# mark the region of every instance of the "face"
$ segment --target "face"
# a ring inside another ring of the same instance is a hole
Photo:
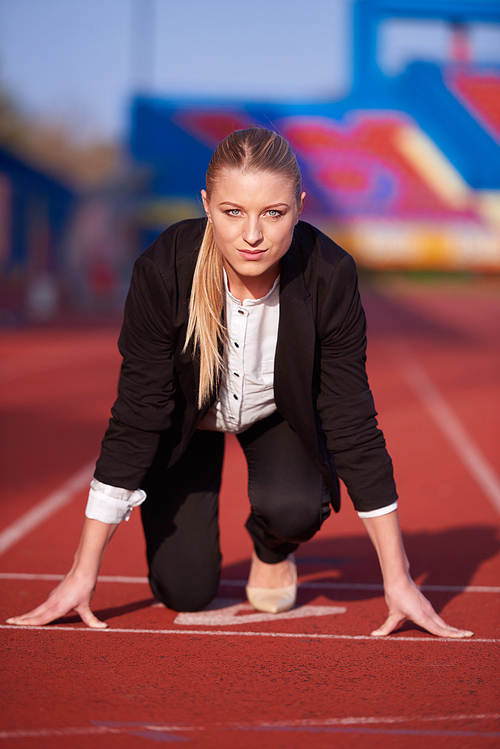
[[[299,219],[305,195],[303,192],[299,206],[294,194],[293,184],[290,179],[271,172],[250,173],[235,169],[222,171],[217,175],[209,201],[205,190],[201,192],[206,215],[213,227],[215,242],[223,257],[223,262],[228,278],[230,291],[238,298],[258,298],[265,295],[271,288],[280,271],[280,261],[290,246],[294,228]]]

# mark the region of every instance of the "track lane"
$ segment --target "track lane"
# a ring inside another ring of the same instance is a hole
[[[148,586],[135,583],[99,584],[94,601],[97,609],[107,611],[113,632],[100,637],[68,619],[64,634],[53,627],[36,630],[2,629],[3,688],[8,691],[9,714],[4,716],[0,746],[52,747],[67,745],[70,730],[72,746],[148,746],[150,742],[183,739],[186,744],[225,747],[302,747],[306,740],[317,748],[341,742],[341,747],[421,747],[423,740],[441,748],[498,746],[496,649],[499,636],[499,594],[432,589],[436,586],[498,586],[500,569],[497,514],[390,360],[386,345],[396,333],[406,337],[418,359],[487,456],[496,441],[480,427],[491,418],[492,401],[477,395],[474,410],[463,407],[474,390],[474,368],[468,367],[466,387],[460,379],[460,366],[470,350],[458,338],[448,341],[451,312],[444,316],[439,337],[426,335],[437,309],[425,299],[417,307],[427,313],[427,328],[415,325],[414,316],[382,329],[377,299],[369,353],[370,378],[397,472],[405,534],[417,580],[431,587],[428,594],[451,622],[473,628],[478,633],[473,641],[440,641],[406,624],[398,635],[380,642],[366,635],[386,610],[379,586],[380,579],[372,550],[347,499],[341,515],[328,522],[314,540],[300,548],[299,559],[300,578],[308,584],[367,585],[367,590],[303,587],[299,594],[299,605],[346,606],[346,614],[251,625],[252,635],[204,635],[200,626],[190,635],[175,623],[176,613],[153,606]],[[0,558],[1,571],[63,574],[78,536],[85,496],[84,492]],[[241,583],[248,569],[249,544],[243,529],[248,503],[240,476],[243,460],[236,444],[229,439],[221,505],[222,538],[225,558],[224,577],[235,584],[220,588],[222,595],[243,601]],[[138,512],[119,530],[103,564],[103,575],[146,575]],[[0,579],[5,607],[45,596],[55,581]],[[473,354],[477,361],[477,390],[484,386],[489,352],[474,343]],[[66,430],[52,430],[48,455],[65,454]],[[475,322],[484,322],[484,304],[479,313],[463,314],[469,336]],[[59,479],[51,457],[48,478],[57,487]],[[60,367],[61,383],[76,370]],[[4,735],[9,731],[35,731],[33,736]],[[108,401],[102,408],[100,434],[107,417]],[[176,630],[183,634],[158,634],[158,630]],[[80,365],[80,378],[85,379],[85,360]],[[460,317],[455,327],[460,332],[465,324]],[[389,723],[392,718],[404,719],[404,724]],[[84,408],[73,419],[85,419]],[[248,624],[224,629],[250,629]],[[30,480],[36,494],[36,474]]]

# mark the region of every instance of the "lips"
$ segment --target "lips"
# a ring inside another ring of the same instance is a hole
[[[252,261],[253,260],[257,260],[263,256],[268,250],[242,250],[238,249],[237,251],[240,256],[244,259]]]

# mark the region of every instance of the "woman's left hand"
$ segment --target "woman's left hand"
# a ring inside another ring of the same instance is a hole
[[[399,523],[397,510],[380,516],[363,518],[363,523],[377,552],[384,581],[385,596],[389,614],[383,625],[370,634],[380,637],[388,635],[407,619],[422,627],[435,636],[454,638],[472,637],[473,632],[466,630],[460,630],[449,625],[435,612],[432,606],[412,580],[409,571],[409,563],[405,552]]]
[[[409,576],[390,587],[386,587],[385,594],[389,614],[383,625],[370,634],[377,637],[387,636],[392,632],[404,621],[408,619],[425,629],[433,635],[450,638],[458,638],[471,637],[473,632],[466,630],[461,630],[447,624],[435,611],[431,604],[421,592]]]

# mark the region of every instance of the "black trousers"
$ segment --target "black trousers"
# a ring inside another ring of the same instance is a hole
[[[162,478],[141,506],[142,517],[146,540],[150,584],[155,596],[170,608],[180,611],[199,611],[214,598],[217,592],[222,558],[219,546],[218,503],[224,448],[224,434],[216,432],[197,430],[187,450],[182,457]],[[256,423],[238,437],[248,464],[248,490],[251,510],[246,526],[253,541],[256,553],[261,560],[271,564],[281,562],[302,543],[313,536],[330,513],[328,492],[321,473],[306,453],[297,435],[279,414],[275,414]]]

